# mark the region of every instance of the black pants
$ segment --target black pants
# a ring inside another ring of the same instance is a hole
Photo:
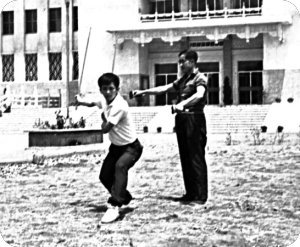
[[[137,139],[136,141],[130,144],[122,146],[118,146],[111,144],[109,148],[109,152],[104,160],[100,173],[99,178],[101,182],[109,192],[111,196],[107,202],[114,206],[118,206],[127,205],[132,199],[131,195],[127,189],[128,177],[128,170],[137,162],[141,155],[143,150],[143,147]]]
[[[178,113],[175,118],[175,125],[178,143],[181,162],[183,175],[183,178],[187,196],[199,198],[197,199],[205,201],[207,200],[208,192],[207,166],[205,158],[205,147],[207,142],[206,127],[206,121],[204,113]]]

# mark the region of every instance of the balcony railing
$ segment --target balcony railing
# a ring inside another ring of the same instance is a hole
[[[243,7],[239,9],[229,9],[225,8],[220,10],[209,10],[208,6],[207,6],[205,11],[193,11],[189,10],[188,12],[176,12],[172,11],[171,13],[159,13],[155,12],[154,14],[141,14],[140,19],[143,22],[151,22],[168,21],[191,20],[201,19],[220,18],[242,17],[253,16],[258,16],[262,15],[262,7],[250,7],[246,8],[244,3]]]

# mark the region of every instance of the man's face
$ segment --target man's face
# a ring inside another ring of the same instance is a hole
[[[107,85],[103,85],[100,89],[100,91],[103,95],[106,100],[106,101],[108,104],[112,102],[116,96],[118,92],[119,89],[117,88],[116,87],[112,81],[111,83]]]
[[[182,54],[179,58],[178,62],[180,69],[183,74],[190,73],[193,71],[194,66],[194,62],[191,60],[186,60],[185,55],[186,54]]]

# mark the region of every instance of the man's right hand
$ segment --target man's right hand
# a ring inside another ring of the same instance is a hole
[[[130,98],[139,97],[137,96],[142,96],[143,94],[143,90],[132,90],[134,91],[130,91],[129,96]]]
[[[79,105],[80,107],[80,101],[77,99],[81,96],[79,95],[75,95],[74,99],[75,100],[68,105],[73,106],[75,106],[77,108]]]

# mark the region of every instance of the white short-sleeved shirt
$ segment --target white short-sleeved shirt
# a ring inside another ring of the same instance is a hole
[[[129,107],[127,101],[125,101],[119,93],[115,98],[110,104],[105,106],[103,109],[104,114],[108,122],[112,123],[114,126],[109,132],[109,138],[113,145],[122,146],[134,142],[137,138],[136,132],[135,130],[135,126],[132,120],[131,116],[129,112]]]

